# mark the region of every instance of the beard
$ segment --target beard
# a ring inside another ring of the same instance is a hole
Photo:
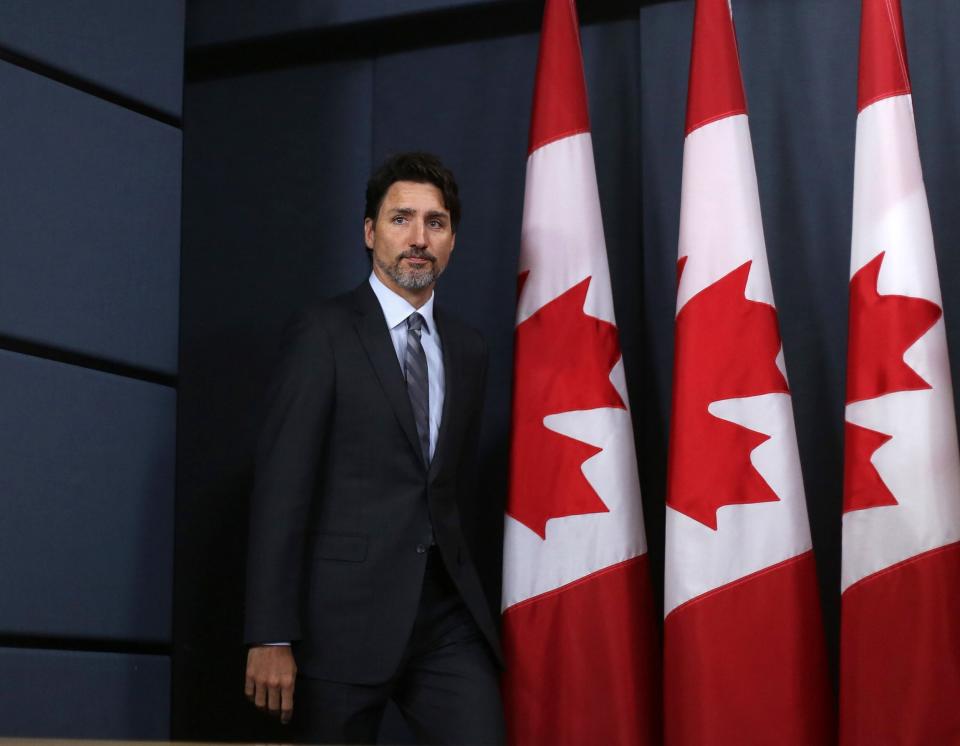
[[[394,263],[389,263],[377,257],[374,257],[377,266],[400,287],[407,290],[421,290],[433,284],[442,272],[444,268],[437,268],[437,258],[426,250],[410,249],[399,254]],[[412,258],[426,260],[431,263],[421,268],[403,267],[401,261],[406,258]]]

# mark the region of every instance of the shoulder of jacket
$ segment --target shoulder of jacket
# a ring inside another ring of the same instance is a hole
[[[299,309],[292,318],[292,324],[303,326],[325,326],[338,323],[351,316],[355,313],[356,305],[356,289],[333,297],[315,300]]]
[[[282,348],[310,350],[329,347],[337,336],[337,330],[346,328],[349,324],[348,319],[350,315],[349,306],[343,302],[342,297],[314,301],[298,309],[288,320],[284,328]]]
[[[487,351],[487,345],[484,337],[480,331],[449,311],[445,306],[441,306],[437,308],[442,317],[442,323],[448,333],[457,335],[467,350],[477,355],[485,356]]]

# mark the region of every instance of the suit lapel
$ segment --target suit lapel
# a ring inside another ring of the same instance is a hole
[[[384,316],[376,297],[368,282],[364,282],[354,293],[357,313],[356,322],[357,333],[365,349],[374,371],[399,422],[418,458],[422,459],[419,442],[411,406],[404,379]]]
[[[459,341],[455,336],[448,332],[448,328],[443,322],[443,316],[435,304],[434,309],[434,320],[440,337],[444,366],[444,400],[437,442],[433,458],[430,465],[429,475],[432,477],[437,470],[441,460],[447,450],[445,445],[450,436],[452,415],[458,403],[459,385],[462,381],[459,348]]]

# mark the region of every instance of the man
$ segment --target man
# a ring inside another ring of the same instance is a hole
[[[256,480],[252,497],[246,619],[248,654],[245,693],[257,706],[295,724],[303,740],[330,743],[373,743],[388,700],[393,699],[420,741],[432,743],[499,743],[504,739],[496,668],[501,659],[494,622],[461,531],[457,502],[475,498],[477,444],[485,384],[486,350],[478,333],[434,307],[434,286],[453,252],[460,213],[458,190],[452,174],[433,155],[409,153],[389,158],[371,178],[367,186],[364,237],[373,262],[370,278],[351,292],[308,309],[293,323],[269,397],[257,454]]]

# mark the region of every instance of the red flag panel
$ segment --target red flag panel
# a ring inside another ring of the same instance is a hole
[[[649,650],[654,649],[658,635],[649,599],[652,595],[646,554],[603,570],[560,589],[509,608],[504,615],[504,650],[509,664],[502,682],[509,742],[525,746],[581,746],[591,744],[634,746],[659,743],[660,702],[655,670],[649,664]]]
[[[574,0],[546,2],[538,61],[528,153],[550,142],[590,130],[587,98],[579,36],[576,8]]]
[[[664,622],[664,691],[683,694],[666,698],[665,741],[673,746],[742,746],[768,744],[805,746],[832,743],[834,732],[833,710],[823,683],[827,674],[814,560],[811,551],[699,597],[671,613]]]
[[[883,98],[910,93],[910,82],[900,4],[900,0],[863,0],[862,6],[858,88],[858,111]]]
[[[747,113],[734,27],[727,0],[698,0],[695,10],[694,35],[696,43],[692,46],[687,107],[686,134],[709,123],[728,116]]]
[[[867,744],[960,744],[960,592],[960,542],[913,557],[863,580],[847,589],[843,596],[841,667],[841,745]]]

